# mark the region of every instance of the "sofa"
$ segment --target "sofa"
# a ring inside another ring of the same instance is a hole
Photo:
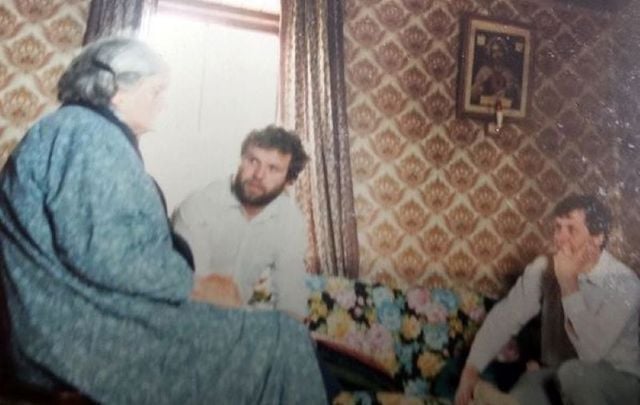
[[[381,283],[370,283],[338,277],[311,276],[306,280],[309,291],[307,325],[319,345],[335,355],[325,359],[347,389],[336,398],[335,404],[450,404],[452,400],[471,343],[492,301],[484,296],[462,288],[437,288],[415,287],[404,290],[392,288]]]

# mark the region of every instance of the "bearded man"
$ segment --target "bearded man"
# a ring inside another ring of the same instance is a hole
[[[301,318],[305,316],[306,298],[304,282],[305,270],[304,259],[307,246],[307,235],[304,216],[284,189],[295,181],[308,160],[298,135],[279,127],[269,126],[263,129],[250,132],[242,143],[240,164],[236,173],[231,179],[215,181],[187,198],[175,211],[172,218],[175,231],[187,241],[194,256],[196,276],[208,279],[209,283],[201,283],[194,294],[226,306],[254,305],[282,310]]]

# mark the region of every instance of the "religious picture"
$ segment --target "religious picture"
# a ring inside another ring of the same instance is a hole
[[[463,54],[461,68],[458,111],[460,115],[492,118],[499,110],[505,117],[522,118],[526,116],[528,100],[528,87],[531,65],[531,39],[530,30],[522,26],[504,23],[473,16],[466,18],[463,34]]]

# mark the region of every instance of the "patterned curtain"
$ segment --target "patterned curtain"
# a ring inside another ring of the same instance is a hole
[[[296,195],[307,217],[310,233],[310,250],[307,260],[309,272],[354,277],[358,276],[358,248],[349,152],[349,139],[346,114],[343,39],[343,17],[342,0],[281,0],[281,73],[279,94],[278,117],[281,124],[288,128],[293,128],[300,134],[311,157],[310,164],[296,183]]]
[[[157,7],[158,0],[92,0],[90,6],[88,19],[84,39],[84,44],[89,43],[99,38],[107,37],[113,35],[131,35],[138,31],[147,15],[155,10]]]

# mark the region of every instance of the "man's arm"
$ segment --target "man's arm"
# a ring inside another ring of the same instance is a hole
[[[172,216],[172,224],[174,231],[188,243],[193,255],[196,272],[203,274],[210,273],[210,255],[211,248],[208,244],[209,239],[205,222],[206,212],[202,207],[208,206],[206,196],[202,192],[191,196],[180,205],[174,212]],[[206,302],[225,307],[238,307],[243,305],[237,286],[231,277],[214,274],[209,274],[205,276],[196,276],[190,298],[194,300]]]
[[[557,252],[554,257],[554,269],[562,294],[562,302],[566,320],[567,333],[580,359],[595,362],[600,360],[608,353],[628,322],[636,322],[630,318],[637,315],[640,304],[640,284],[634,274],[614,259],[606,252],[602,252],[595,241],[591,241],[575,251],[566,247]],[[611,266],[605,270],[608,274],[607,281],[598,287],[588,284],[588,280],[579,281],[578,276],[582,274],[589,274],[596,266]],[[593,294],[585,289],[599,288],[596,293],[600,298],[594,303]]]
[[[548,264],[548,258],[541,256],[529,264],[506,297],[494,306],[483,323],[475,338],[461,378],[456,397],[456,405],[464,405],[468,404],[475,386],[479,378],[479,374],[508,342],[511,337],[519,332],[522,327],[540,311],[540,284],[542,275]]]
[[[529,264],[505,298],[494,306],[483,323],[473,342],[467,364],[473,364],[480,372],[484,369],[511,337],[518,333],[522,327],[540,311],[540,289],[541,277],[548,264],[548,259],[541,255]]]
[[[297,207],[292,207],[291,215],[285,221],[281,230],[281,240],[274,268],[274,282],[277,295],[276,308],[288,313],[301,320],[306,316],[307,292],[305,285],[306,272],[304,259],[307,251],[307,236],[305,219]]]
[[[561,291],[562,298],[578,291],[578,275],[589,272],[595,267],[601,256],[601,250],[599,244],[596,240],[591,239],[585,243],[577,250],[572,249],[571,245],[567,244],[561,248],[555,253],[553,258],[554,264],[554,273]]]
[[[585,361],[594,362],[600,361],[610,351],[625,327],[630,322],[637,322],[637,318],[640,308],[640,283],[635,275],[631,273],[627,274],[623,272],[611,276],[604,287],[602,302],[598,305],[587,305],[584,292],[579,289],[571,294],[563,297],[562,302],[567,321],[567,333],[580,359]]]
[[[197,208],[199,205],[195,199],[200,197],[193,195],[179,205],[174,212],[171,219],[173,230],[185,240],[191,249],[193,256],[195,268],[196,272],[208,272],[207,268],[209,265],[209,250],[206,243],[208,239],[206,233],[198,223],[205,217],[205,212],[200,212]]]

